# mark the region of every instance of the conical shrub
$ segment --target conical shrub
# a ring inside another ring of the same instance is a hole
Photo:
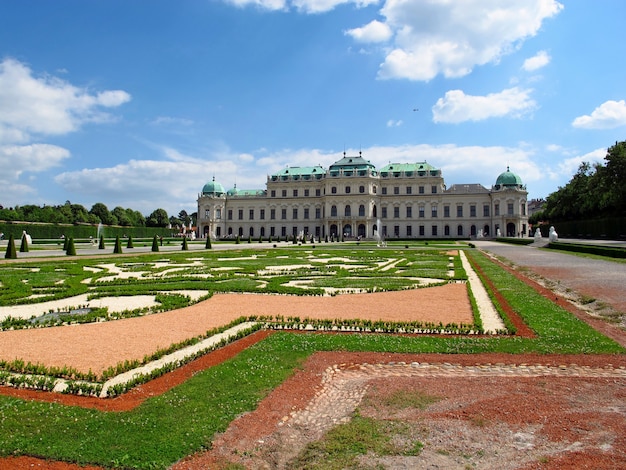
[[[29,249],[28,240],[25,233],[24,233],[21,238],[20,252],[29,252]]]
[[[133,236],[129,236],[128,239],[127,244],[127,248],[131,249],[134,248],[132,237]]]
[[[99,241],[99,245],[98,248],[101,249],[105,249],[105,244],[103,235],[100,235]]]
[[[122,254],[122,248],[121,241],[119,236],[120,235],[116,236],[115,244],[113,253],[116,254]]]
[[[159,252],[159,248],[158,237],[157,235],[154,235],[153,240],[151,252]]]
[[[189,249],[188,246],[187,237],[183,237],[182,245],[182,249],[183,251],[187,251]]]
[[[212,247],[211,243],[211,239],[209,235],[207,233],[207,236],[205,246],[206,249],[211,249]]]
[[[17,253],[15,245],[14,236],[11,234],[9,237],[8,243],[5,255],[6,260],[7,259],[17,259]]]
[[[67,243],[67,247],[66,252],[67,255],[72,256],[77,255],[73,237],[70,237]]]

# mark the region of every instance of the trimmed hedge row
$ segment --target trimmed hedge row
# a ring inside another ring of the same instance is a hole
[[[547,247],[553,249],[582,253],[587,253],[602,256],[613,258],[626,258],[626,248],[607,246],[590,245],[575,243],[550,242]]]
[[[16,240],[20,240],[24,230],[30,235],[34,244],[39,239],[44,239],[48,240],[61,239],[61,237],[79,239],[87,239],[91,236],[95,239],[98,234],[98,226],[89,224],[72,225],[70,224],[52,224],[0,221],[0,233],[4,233],[4,238],[8,239],[12,234]],[[102,226],[102,232],[106,238],[113,238],[117,236],[123,237],[125,235],[135,238],[151,238],[156,235],[159,236],[170,237],[175,230],[159,227],[133,227],[111,226]]]

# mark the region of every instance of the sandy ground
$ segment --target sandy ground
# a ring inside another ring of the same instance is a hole
[[[116,321],[48,328],[0,332],[0,359],[11,361],[17,358],[34,363],[57,367],[70,366],[81,372],[91,371],[97,374],[125,360],[140,360],[158,350],[190,338],[205,334],[209,330],[225,325],[242,316],[259,315],[276,315],[308,317],[314,319],[365,319],[374,320],[473,323],[472,312],[466,285],[461,283],[413,290],[364,294],[347,294],[330,297],[293,296],[246,294],[218,294],[207,300],[183,309]]]

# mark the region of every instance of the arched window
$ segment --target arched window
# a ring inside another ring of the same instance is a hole
[[[249,235],[250,237],[254,236],[254,228],[252,227],[250,227],[249,231]]]
[[[462,225],[458,225],[457,230],[457,236],[463,236],[463,227]]]
[[[447,225],[445,225],[444,228],[444,234],[445,236],[449,236],[450,234],[450,227]]]
[[[364,217],[365,215],[365,207],[364,205],[360,205],[359,207],[359,211],[358,213],[359,217]]]
[[[372,213],[373,217],[377,217],[377,206],[375,205],[374,204]]]
[[[346,205],[344,210],[344,214],[346,217],[350,217],[351,215],[351,207],[350,205]]]
[[[331,207],[331,217],[336,217],[337,215],[337,207],[338,206],[334,205],[332,206]]]

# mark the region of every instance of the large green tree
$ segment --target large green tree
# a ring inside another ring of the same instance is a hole
[[[168,226],[169,222],[168,215],[164,209],[160,208],[153,211],[146,219],[146,226],[151,227],[164,227]]]

